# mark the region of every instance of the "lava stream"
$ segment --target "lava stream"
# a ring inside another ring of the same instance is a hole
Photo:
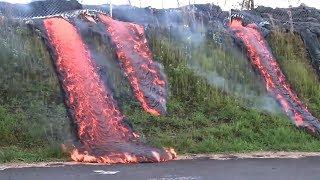
[[[266,84],[266,88],[277,100],[286,114],[293,119],[297,127],[301,127],[306,128],[313,133],[319,134],[320,130],[320,126],[319,122],[307,109],[301,102],[294,91],[290,87],[286,81],[285,77],[280,68],[276,60],[270,51],[268,46],[266,42],[255,24],[250,24],[246,26],[243,25],[242,20],[238,19],[233,19],[229,27],[234,31],[237,38],[241,39],[244,44],[247,48],[248,54],[253,65],[258,69]]]
[[[154,61],[145,36],[143,27],[136,24],[114,20],[108,16],[100,14],[99,19],[104,25],[116,48],[116,52],[122,68],[124,70],[133,90],[135,96],[140,103],[144,110],[154,115],[166,114],[167,85],[164,76],[161,74],[160,69]]]
[[[79,145],[75,148],[71,154],[71,158],[75,161],[84,162],[113,163],[153,162],[166,161],[174,158],[175,154],[172,150],[161,150],[145,146],[144,144],[140,143],[138,138],[132,130],[124,122],[125,118],[120,111],[109,90],[101,80],[87,47],[82,40],[75,27],[63,18],[56,17],[47,19],[43,21],[48,43],[53,53],[54,62],[59,78],[61,84],[66,94],[66,102],[71,117],[75,122],[77,126]]]

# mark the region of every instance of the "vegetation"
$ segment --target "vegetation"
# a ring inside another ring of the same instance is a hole
[[[0,78],[1,76],[0,86],[0,162],[17,161],[38,161],[53,158],[62,157],[62,153],[59,149],[61,142],[67,139],[69,130],[68,127],[68,120],[66,116],[66,110],[63,104],[62,98],[57,79],[52,67],[49,55],[41,39],[37,36],[26,29],[22,28],[19,24],[9,25],[2,21],[0,35]]]
[[[225,48],[215,40],[217,33],[207,35],[201,45],[191,42],[183,42],[174,40],[171,36],[162,32],[150,30],[148,36],[156,60],[163,64],[168,78],[170,93],[168,101],[168,115],[160,117],[155,117],[143,112],[135,100],[123,74],[119,69],[111,46],[102,42],[98,35],[84,40],[96,51],[98,57],[108,57],[108,64],[98,64],[104,68],[111,78],[111,88],[115,90],[115,96],[124,112],[136,131],[141,133],[143,141],[154,146],[175,148],[180,153],[241,152],[274,150],[303,151],[318,151],[320,147],[320,141],[304,132],[296,129],[285,116],[277,111],[265,111],[263,101],[267,95],[259,77],[255,73],[241,51],[232,48],[232,43]],[[49,54],[41,40],[37,35],[22,27],[18,24],[9,26],[2,21],[0,35],[0,129],[0,162],[25,161],[41,161],[68,157],[60,151],[60,144],[70,140],[69,122],[57,79],[53,69]],[[299,72],[306,72],[306,82],[302,77],[289,79],[299,94],[312,110],[317,114],[317,90],[317,79],[310,83],[315,77],[308,65],[301,67]],[[306,63],[300,54],[290,54],[288,49],[289,45],[281,42],[278,33],[275,37],[277,44],[272,45],[282,63],[287,59],[295,59],[293,63],[286,63],[285,72],[290,77],[294,77],[289,70],[297,68],[296,63],[302,62]],[[223,83],[217,84],[210,74],[223,79]],[[275,110],[279,107],[272,105]],[[287,41],[288,37],[282,40]]]
[[[192,60],[201,59],[203,55],[187,51],[191,53],[186,55],[184,50],[178,45],[162,36],[159,39],[156,32],[150,36],[153,50],[155,56],[164,66],[170,85],[170,95],[168,103],[168,115],[163,117],[155,117],[146,114],[135,104],[126,103],[124,107],[127,116],[132,121],[137,131],[141,133],[147,143],[157,146],[174,147],[180,153],[198,153],[221,152],[240,152],[277,150],[298,151],[317,151],[320,146],[320,142],[314,138],[302,131],[298,131],[290,122],[287,118],[280,114],[272,114],[253,109],[247,107],[247,101],[224,91],[209,84],[206,79],[198,75],[188,67],[188,59],[192,53]],[[226,60],[230,54],[222,49],[214,49],[218,52],[215,56],[222,55],[218,58],[212,57],[209,61],[220,59]],[[236,69],[232,68],[230,69],[239,72],[233,72],[239,75],[244,69]],[[209,46],[207,50],[213,50]]]
[[[275,31],[269,39],[269,43],[272,48],[285,75],[287,79],[299,97],[312,113],[314,115],[318,118],[320,118],[320,108],[319,110],[320,102],[320,84],[319,79],[315,71],[312,66],[311,62],[308,57],[307,53],[302,40],[298,34],[285,33],[280,31]]]

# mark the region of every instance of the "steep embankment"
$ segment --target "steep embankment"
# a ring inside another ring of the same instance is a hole
[[[36,34],[29,30],[24,25],[3,21],[1,23],[0,39],[1,53],[0,52],[2,66],[0,68],[1,77],[0,100],[0,123],[1,151],[0,155],[1,162],[13,161],[14,160],[39,161],[54,158],[61,158],[60,142],[71,137],[68,120],[57,78],[53,68],[49,54],[43,42]]]
[[[287,122],[286,118],[264,113],[247,108],[247,100],[242,98],[238,98],[230,93],[226,93],[219,88],[215,88],[208,83],[204,77],[199,75],[189,68],[187,63],[189,57],[179,43],[170,41],[170,38],[165,38],[159,32],[150,34],[150,41],[152,45],[155,56],[163,64],[168,75],[171,94],[168,101],[168,116],[156,118],[145,114],[135,106],[126,107],[126,114],[130,114],[134,108],[134,114],[128,115],[130,119],[134,120],[135,127],[139,128],[149,142],[154,144],[171,146],[177,148],[178,152],[193,153],[201,153],[225,151],[227,152],[236,151],[281,150],[279,149],[294,150],[298,150],[299,143],[303,143],[303,139],[308,137],[305,133],[298,132]],[[220,54],[219,58],[212,57],[209,61],[226,60],[232,58],[236,58],[232,56],[229,51],[225,52],[218,45],[215,49],[210,45],[203,48],[204,54],[208,53],[214,49]],[[317,140],[309,136],[313,141],[305,151],[310,148],[314,150],[318,147]],[[241,72],[245,71],[247,67],[243,67],[234,73],[241,77]],[[203,55],[195,53],[194,59],[202,58]],[[189,85],[194,83],[194,87]],[[234,70],[232,67],[229,72]]]
[[[320,128],[320,124],[317,118],[312,115],[308,110],[306,106],[301,102],[297,95],[292,89],[288,83],[285,76],[280,68],[278,63],[271,51],[267,43],[259,30],[257,25],[253,23],[246,25],[245,26],[243,21],[239,19],[233,19],[230,24],[230,28],[234,31],[236,35],[243,43],[247,50],[249,58],[252,64],[259,72],[264,81],[267,90],[277,101],[280,105],[282,109],[287,115],[287,116],[293,120],[296,126],[300,128],[304,128],[314,134],[319,134]]]
[[[192,30],[182,31],[167,27],[168,22],[161,28],[152,25],[147,31],[148,39],[143,39],[141,28],[131,28],[136,35],[129,45],[136,43],[144,45],[149,43],[152,55],[146,54],[145,58],[155,60],[162,64],[168,80],[167,114],[162,116],[152,116],[145,105],[152,104],[157,101],[144,99],[158,87],[149,83],[154,82],[156,76],[150,73],[142,74],[135,74],[131,71],[139,72],[136,67],[131,67],[118,61],[132,62],[137,55],[131,56],[123,46],[127,45],[122,40],[121,34],[107,34],[109,23],[96,25],[99,20],[94,16],[73,16],[68,19],[77,29],[88,49],[78,53],[90,53],[90,58],[81,58],[79,64],[66,58],[68,53],[60,52],[61,57],[56,60],[73,63],[72,67],[63,66],[65,71],[62,75],[71,79],[59,82],[63,86],[74,81],[74,74],[69,74],[72,68],[79,70],[77,77],[91,73],[81,69],[88,60],[94,59],[97,66],[91,69],[103,81],[108,80],[108,82],[100,83],[80,81],[77,87],[82,87],[80,98],[89,100],[84,110],[75,105],[67,104],[67,108],[73,111],[70,118],[73,122],[88,121],[93,114],[98,121],[91,121],[93,125],[103,126],[94,133],[91,127],[82,126],[87,130],[83,133],[74,127],[70,128],[87,144],[84,153],[104,153],[109,147],[100,146],[102,142],[91,140],[92,137],[104,137],[105,130],[113,126],[103,127],[104,120],[108,122],[110,118],[101,118],[99,108],[110,102],[127,118],[121,124],[128,128],[140,133],[141,144],[147,144],[159,147],[172,147],[180,153],[238,152],[279,150],[290,151],[319,151],[320,141],[303,131],[298,131],[284,115],[280,114],[279,108],[265,90],[263,80],[257,71],[252,68],[244,50],[239,50],[233,41],[232,35],[218,18],[223,19],[224,13],[203,18],[199,26],[190,24]],[[62,143],[69,144],[73,139],[68,127],[69,123],[56,76],[52,64],[57,65],[55,60],[51,64],[51,59],[45,46],[38,35],[22,24],[13,24],[5,21],[1,33],[1,63],[5,65],[0,67],[0,76],[6,80],[1,82],[0,135],[2,141],[0,157],[2,162],[27,160],[34,161],[61,157],[62,153],[58,146]],[[308,83],[315,77],[307,63],[302,62],[303,57],[284,53],[280,34],[274,34],[270,42],[281,67],[289,82],[302,100],[318,118],[316,101],[311,101],[317,87],[317,83]],[[186,28],[181,24],[193,22],[193,18],[184,12],[179,14],[176,26]],[[297,60],[293,62],[303,65],[299,71],[294,71],[293,64],[286,64],[282,57]],[[95,95],[95,85],[108,87],[108,91]],[[155,22],[156,17],[173,16],[176,12],[162,12],[151,18]],[[116,102],[94,99],[102,94],[108,94],[106,100],[112,96]],[[64,42],[64,49],[69,49],[62,38],[57,36],[56,50],[63,47],[57,44]],[[72,89],[64,87],[70,101],[74,102],[75,97],[79,102],[78,96],[69,96]],[[211,31],[201,24],[216,19]],[[207,11],[206,6],[200,7],[197,15]],[[136,138],[129,138],[122,142],[136,142]],[[293,73],[307,74],[296,79]],[[128,163],[135,158],[125,154]],[[139,93],[139,86],[150,88]],[[130,145],[132,152],[140,148]],[[134,46],[138,52],[145,48]],[[109,137],[117,132],[107,131]],[[121,151],[129,146],[116,147]],[[302,86],[310,86],[311,93],[308,88],[301,89]],[[148,82],[144,82],[143,76],[148,77]],[[80,49],[76,48],[69,55],[74,53]],[[131,83],[137,77],[137,83]],[[91,157],[84,161],[93,161]],[[159,18],[164,22],[169,19]],[[122,121],[122,114],[117,119]],[[294,48],[288,48],[295,53]],[[149,68],[144,69],[153,73]],[[47,41],[47,45],[54,41]],[[118,114],[111,113],[113,117]],[[181,15],[189,17],[185,19]],[[146,155],[147,149],[142,155]],[[115,162],[121,162],[118,158]]]
[[[303,132],[298,131],[283,117],[248,109],[244,99],[235,97],[220,90],[207,83],[204,77],[198,75],[188,68],[187,59],[183,52],[177,45],[165,38],[154,36],[150,36],[149,40],[156,58],[163,64],[168,77],[171,92],[168,101],[168,116],[156,117],[148,115],[129,97],[133,97],[128,89],[117,93],[117,98],[121,98],[121,107],[125,110],[124,113],[133,123],[134,130],[140,131],[145,142],[161,147],[174,147],[180,153],[196,153],[271,150],[289,150],[316,151],[320,146],[320,142]],[[62,99],[57,80],[52,69],[52,63],[45,47],[37,35],[20,25],[15,26],[9,25],[1,37],[2,47],[1,60],[6,66],[1,66],[1,75],[4,79],[1,90],[1,120],[2,126],[1,137],[2,141],[1,156],[1,162],[18,161],[38,161],[61,157],[59,144],[65,142],[70,138],[65,110],[62,104]],[[110,48],[104,47],[107,45],[98,36],[90,39],[99,51],[113,57],[112,53],[106,53]],[[236,58],[231,56],[228,51],[224,51],[217,47],[215,51],[219,52],[219,57],[223,59]],[[200,57],[196,52],[194,58]],[[211,51],[212,47],[204,50]],[[16,44],[18,40],[23,43]]]
[[[300,36],[296,34],[288,33],[280,31],[274,31],[269,38],[269,42],[277,58],[281,68],[286,76],[292,87],[297,93],[299,97],[306,105],[309,109],[316,117],[320,117],[319,107],[320,103],[319,96],[320,98],[320,85],[316,70],[314,69],[310,60],[304,44]]]

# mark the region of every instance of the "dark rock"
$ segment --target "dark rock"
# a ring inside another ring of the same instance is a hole
[[[33,17],[46,16],[58,14],[74,10],[82,9],[82,5],[75,0],[48,0],[44,1],[35,1],[28,4],[13,4],[4,2],[0,2],[0,12],[3,16],[7,16],[17,18],[29,18]]]

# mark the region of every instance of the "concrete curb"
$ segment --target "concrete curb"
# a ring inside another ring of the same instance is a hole
[[[252,152],[250,153],[237,153],[215,154],[198,154],[182,155],[177,157],[176,161],[183,160],[197,160],[201,159],[220,160],[228,160],[251,159],[298,159],[312,157],[320,157],[320,152]],[[105,165],[107,164],[103,164],[95,163],[96,164],[89,163],[69,162],[65,162],[62,161],[58,162],[51,162],[29,163],[12,163],[0,164],[0,171],[6,170],[8,169],[31,168],[42,168],[59,167],[77,165],[87,165],[94,166]]]

